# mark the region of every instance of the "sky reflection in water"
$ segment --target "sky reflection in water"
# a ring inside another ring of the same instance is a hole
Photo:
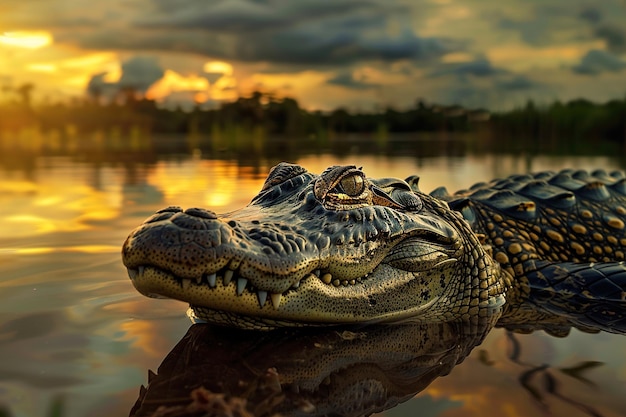
[[[244,206],[260,188],[270,167],[279,160],[240,165],[236,160],[210,160],[198,155],[159,160],[149,164],[87,163],[64,157],[37,158],[29,170],[0,170],[0,271],[0,404],[9,406],[14,416],[45,416],[52,398],[63,397],[67,416],[102,416],[127,414],[137,396],[139,385],[146,383],[147,369],[155,369],[189,327],[184,304],[176,301],[147,299],[133,290],[120,259],[120,247],[127,234],[154,211],[167,205],[200,206],[222,213]],[[583,408],[555,395],[545,395],[551,376],[558,380],[558,394],[591,406],[603,416],[626,415],[626,399],[622,396],[626,380],[626,338],[607,334],[587,335],[575,331],[567,339],[557,339],[541,333],[518,337],[521,355],[519,363],[510,359],[515,344],[497,329],[450,376],[438,379],[417,398],[383,414],[390,417],[420,412],[430,416],[483,416],[487,409],[495,415],[526,416],[549,410],[555,415],[582,416],[590,414]],[[568,167],[618,169],[610,158],[540,157],[531,159],[513,156],[477,155],[426,158],[320,154],[300,157],[298,162],[316,174],[332,164],[358,164],[371,177],[404,177],[417,172],[422,178],[420,185],[426,191],[443,184],[452,191],[480,181],[517,172]],[[583,374],[590,382],[579,381],[557,370],[593,360],[605,363]],[[536,398],[518,382],[521,374],[543,364],[550,364],[547,370],[530,375],[529,384],[543,394]]]

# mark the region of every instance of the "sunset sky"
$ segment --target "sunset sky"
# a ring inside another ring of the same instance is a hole
[[[256,90],[295,98],[307,109],[328,109],[340,106],[364,110],[390,105],[400,108],[413,105],[417,98],[432,102],[501,110],[525,103],[528,98],[540,103],[584,97],[598,102],[626,96],[626,0],[489,0],[107,0],[52,0],[24,1],[0,0],[0,101],[10,89],[29,82],[35,85],[34,100],[61,100],[86,94],[90,90],[112,95],[119,87],[130,86],[163,103],[197,102],[212,105]]]

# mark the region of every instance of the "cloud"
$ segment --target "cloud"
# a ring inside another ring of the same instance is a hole
[[[608,25],[603,25],[595,28],[595,35],[605,41],[608,49],[613,52],[620,53],[626,52],[626,31],[623,27],[619,27]]]
[[[54,29],[63,30],[75,30],[88,29],[92,30],[102,25],[103,18],[107,17],[108,13],[102,13],[102,9],[89,0],[52,0],[41,2],[20,2],[2,1],[0,5],[0,27],[5,31],[20,30],[50,30]],[[117,0],[112,0],[113,5]]]
[[[153,57],[141,56],[137,56],[124,61],[121,65],[121,75],[118,81],[114,82],[105,81],[108,74],[105,72],[96,74],[92,76],[87,86],[87,91],[94,96],[105,96],[110,97],[114,95],[122,89],[131,89],[140,93],[144,93],[154,84],[162,78],[165,73],[164,69],[158,64],[158,60]]]
[[[445,38],[421,37],[416,34],[405,7],[400,7],[397,2],[342,0],[321,2],[308,0],[271,2],[238,0],[214,2],[187,0],[176,2],[176,7],[164,0],[153,0],[154,9],[133,20],[133,36],[121,37],[112,29],[100,30],[73,40],[83,47],[98,49],[146,49],[198,53],[208,57],[243,62],[266,62],[307,66],[339,65],[370,61],[431,60],[462,47],[464,43]]]
[[[289,1],[268,1],[240,0],[214,1],[210,2],[194,0],[180,0],[173,4],[170,0],[154,0],[155,9],[135,22],[141,27],[181,29],[198,29],[223,33],[228,32],[237,34],[289,28],[313,21],[320,21],[340,15],[351,16],[362,14],[368,11],[375,12],[390,8],[379,3],[368,1],[346,0],[327,1],[301,0],[297,2]]]
[[[121,64],[122,75],[118,83],[119,86],[123,88],[132,88],[143,93],[153,84],[163,77],[165,70],[158,64],[158,60],[154,57],[138,56],[129,59]]]
[[[118,92],[118,88],[116,83],[109,82],[105,81],[108,74],[109,73],[103,72],[93,75],[89,81],[86,89],[89,95],[93,97],[112,97]]]
[[[496,1],[458,2],[430,0],[155,0],[110,0],[102,3],[91,0],[50,0],[43,2],[3,2],[0,23],[2,30],[34,30],[51,32],[54,41],[44,48],[5,55],[11,62],[0,61],[0,73],[12,74],[16,82],[36,82],[39,91],[64,88],[63,94],[78,95],[89,79],[89,91],[117,91],[123,84],[143,91],[154,89],[154,80],[167,78],[162,71],[174,71],[182,77],[202,77],[209,82],[211,95],[226,87],[236,89],[229,97],[246,94],[257,79],[273,79],[269,88],[294,96],[303,105],[327,108],[337,105],[374,106],[382,101],[396,105],[412,105],[416,97],[453,104],[457,102],[489,107],[528,98],[549,100],[582,95],[600,100],[623,96],[623,66],[626,59],[626,9],[622,0],[577,0],[509,1],[506,8]],[[69,69],[63,63],[66,59],[103,53],[109,54],[108,59]],[[213,69],[202,71],[204,62],[223,61],[232,67],[228,74]],[[130,56],[145,58],[126,60],[118,80],[111,82],[118,60]],[[58,67],[57,72],[35,73],[33,68]],[[365,67],[377,70],[376,76],[363,71]],[[291,91],[279,86],[291,84]]]
[[[618,72],[624,70],[626,67],[626,62],[620,59],[609,52],[601,50],[593,49],[583,56],[580,63],[571,69],[576,73],[587,75],[597,75],[606,72]]]
[[[202,74],[201,72],[201,76],[207,79],[212,86],[215,83],[224,76],[224,73],[218,72],[203,72]]]
[[[500,81],[496,84],[497,88],[501,90],[514,91],[519,91],[530,90],[536,88],[540,86],[540,84],[524,76],[516,75],[511,78]]]
[[[540,2],[528,3],[528,9],[520,14],[519,7],[521,3],[517,2],[518,6],[508,8],[518,14],[500,15],[497,19],[498,29],[504,31],[517,31],[525,43],[534,46],[563,45],[600,38],[606,40],[612,50],[624,51],[625,41],[625,33],[622,28],[626,26],[626,8],[621,0],[606,0],[592,4],[585,0],[547,0]]]
[[[334,77],[328,80],[327,83],[332,85],[336,85],[352,89],[358,90],[371,89],[376,87],[379,85],[375,84],[369,83],[365,81],[356,79],[352,71],[345,71],[341,72]]]
[[[624,21],[626,18],[626,7],[624,7],[624,3],[620,4],[610,4],[614,2],[609,2],[602,11],[599,5],[593,7],[589,6],[583,8],[579,14],[579,18],[586,22],[590,25],[592,36],[600,39],[604,41],[608,50],[617,54],[621,54],[626,52],[626,24]]]
[[[554,2],[542,3],[533,7],[526,13],[526,17],[519,17],[514,15],[502,17],[498,22],[498,29],[505,31],[517,31],[520,35],[522,40],[529,45],[538,46],[560,44],[571,41],[573,37],[578,35],[580,31],[572,29],[580,25],[580,16],[575,13],[575,8],[563,2],[557,3]]]
[[[494,65],[486,58],[481,57],[472,61],[453,63],[445,63],[438,66],[435,70],[428,74],[430,80],[428,84],[437,83],[436,89],[431,94],[434,101],[444,104],[459,104],[471,108],[482,108],[501,109],[514,107],[522,104],[532,97],[544,96],[548,92],[553,93],[549,87],[525,74],[511,71]]]
[[[297,28],[291,31],[280,31],[258,37],[255,42],[247,42],[237,43],[235,49],[229,58],[247,61],[269,61],[273,62],[316,66],[325,65],[343,65],[371,61],[387,61],[391,62],[404,59],[421,60],[428,60],[445,54],[449,50],[446,44],[436,39],[425,39],[416,37],[409,33],[396,37],[386,37],[366,38],[359,33],[344,29],[339,23],[333,28],[328,28],[328,31],[321,32],[319,28]]]
[[[243,0],[229,0],[231,1],[209,2],[200,3],[193,1],[187,1],[177,2],[177,6],[174,10],[170,10],[171,1],[166,4],[159,2],[161,6],[165,6],[166,15],[159,13],[155,16],[139,22],[139,26],[152,27],[162,27],[198,29],[204,29],[209,28],[213,31],[220,32],[243,32],[247,33],[270,28],[276,25],[287,24],[283,17],[272,12],[269,8],[262,4]]]
[[[599,23],[603,19],[602,11],[595,7],[588,6],[581,10],[579,14],[579,18],[585,21],[589,22],[593,24]]]
[[[469,76],[476,77],[490,77],[506,73],[506,71],[502,69],[496,68],[492,65],[490,61],[484,58],[481,58],[473,61],[458,63],[444,64],[434,71],[430,73],[430,77],[438,77],[451,75],[464,79]]]
[[[506,109],[522,105],[531,98],[539,102],[549,99],[553,99],[554,91],[550,87],[520,75],[477,79],[466,81],[455,80],[447,84],[446,88],[440,88],[435,93],[435,101],[445,104],[459,104],[469,108],[488,108],[493,110]]]

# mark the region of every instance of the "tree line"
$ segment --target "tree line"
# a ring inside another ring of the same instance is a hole
[[[198,105],[189,110],[161,107],[156,101],[145,98],[132,89],[122,89],[115,99],[105,102],[97,97],[88,97],[67,102],[33,104],[31,98],[34,86],[28,83],[0,96],[0,132],[4,132],[5,141],[11,132],[35,126],[40,132],[57,132],[62,136],[68,132],[79,136],[115,130],[121,137],[135,131],[145,135],[164,134],[208,135],[221,131],[240,128],[249,131],[260,131],[268,137],[294,138],[355,133],[384,135],[390,133],[429,132],[480,132],[506,146],[520,143],[519,138],[539,144],[549,143],[602,141],[626,145],[626,97],[601,103],[580,99],[540,106],[529,100],[524,106],[509,111],[490,113],[483,109],[467,109],[460,106],[445,106],[416,101],[413,107],[401,110],[387,107],[378,111],[362,112],[340,108],[326,112],[304,110],[294,98],[278,98],[258,92],[231,102],[222,103],[219,108],[207,109]]]

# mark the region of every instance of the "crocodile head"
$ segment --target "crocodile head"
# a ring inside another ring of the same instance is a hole
[[[298,165],[282,163],[272,169],[260,193],[244,208],[220,216],[206,209],[170,207],[159,211],[130,234],[123,246],[123,259],[134,285],[143,295],[179,299],[189,303],[193,315],[204,320],[248,328],[270,328],[280,326],[307,326],[413,320],[426,321],[468,318],[503,302],[503,287],[499,280],[497,267],[459,214],[449,209],[446,203],[417,191],[417,179],[371,179],[354,166],[333,166],[317,177]]]

